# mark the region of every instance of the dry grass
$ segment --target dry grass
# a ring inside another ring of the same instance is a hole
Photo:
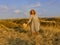
[[[17,20],[19,19],[15,20],[17,19],[13,20],[0,20],[0,45],[60,45],[60,19],[52,19],[50,22],[49,20],[44,18],[45,19],[41,19],[40,24],[41,24],[39,34],[37,35],[31,36],[30,34],[29,25],[26,29],[25,24],[27,23],[28,19],[21,19]]]

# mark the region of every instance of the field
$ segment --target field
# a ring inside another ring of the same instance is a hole
[[[26,25],[24,24],[27,24],[28,20],[29,19],[1,19],[0,22],[0,45],[60,45],[60,18],[40,18],[40,27],[39,34],[37,35],[31,36],[30,31],[30,27],[28,26],[29,27],[25,27]]]

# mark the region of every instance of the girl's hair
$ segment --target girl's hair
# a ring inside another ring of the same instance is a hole
[[[30,11],[30,15],[32,15],[32,11],[34,11],[34,14],[36,14],[35,10],[33,9],[31,10]]]

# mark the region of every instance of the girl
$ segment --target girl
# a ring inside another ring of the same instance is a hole
[[[37,15],[36,14],[35,10],[33,8],[30,12],[30,18],[28,22],[28,23],[30,26],[30,30],[32,34],[32,35],[37,34],[39,33],[40,25],[40,23]]]

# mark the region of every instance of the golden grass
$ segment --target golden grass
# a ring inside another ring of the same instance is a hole
[[[40,21],[41,26],[40,24],[40,30],[38,35],[32,36],[31,37],[30,30],[29,24],[27,27],[27,24],[26,24],[28,20],[29,19],[18,19],[20,20],[16,19],[18,20],[14,19],[16,20],[0,20],[0,45],[60,45],[60,40],[59,42],[60,38],[60,27],[59,29],[60,25],[60,20],[50,21],[48,20],[47,22],[45,18],[45,21],[44,19],[40,19],[43,21]]]

